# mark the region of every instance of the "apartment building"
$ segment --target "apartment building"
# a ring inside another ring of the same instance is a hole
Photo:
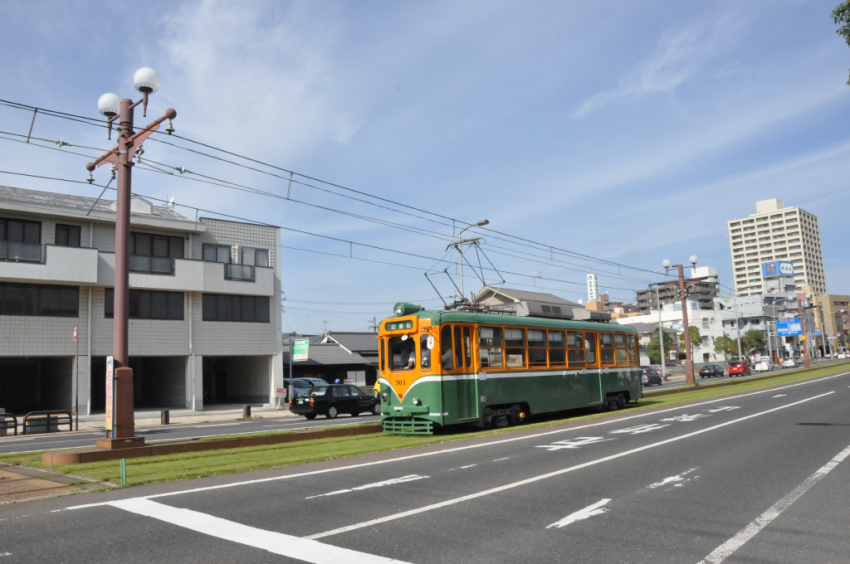
[[[187,407],[198,410],[215,403],[273,403],[275,387],[282,386],[279,229],[267,226],[208,218],[191,218],[135,196],[131,201],[129,363],[133,369],[136,408]],[[70,409],[78,396],[81,414],[104,410],[106,357],[112,354],[115,217],[115,202],[75,196],[0,186],[0,408],[17,413],[40,409]]]
[[[791,262],[794,267],[794,279],[796,286],[809,285],[817,295],[827,293],[818,217],[797,207],[786,207],[781,200],[771,199],[756,203],[757,212],[744,218],[730,220],[727,224],[735,291],[737,296],[763,295],[765,291],[761,265],[766,262],[777,261]]]
[[[714,309],[714,298],[720,295],[717,271],[716,267],[706,266],[704,267],[692,267],[691,272],[691,279],[698,278],[706,278],[690,285],[687,292],[687,300],[697,301],[699,309]],[[659,286],[657,294],[655,288],[635,291],[636,297],[637,310],[642,314],[647,314],[654,310],[659,310],[659,300],[662,307],[668,304],[681,303],[678,285]]]

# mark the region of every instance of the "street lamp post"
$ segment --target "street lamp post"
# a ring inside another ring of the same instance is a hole
[[[133,371],[128,365],[129,285],[129,256],[132,159],[143,143],[165,120],[169,120],[168,133],[174,132],[170,121],[176,117],[176,110],[167,109],[165,114],[135,134],[133,128],[135,107],[142,103],[146,115],[148,96],[159,88],[159,77],[153,69],[141,68],[134,75],[134,87],[144,95],[140,100],[120,99],[114,94],[104,94],[98,101],[99,112],[108,118],[109,137],[113,121],[118,120],[118,144],[108,152],[85,166],[90,173],[88,182],[93,182],[92,172],[98,167],[111,162],[117,168],[117,183],[115,245],[113,358],[115,370],[114,407],[110,436],[105,439],[98,439],[97,443],[100,448],[123,448],[144,444],[144,437],[134,437]]]
[[[659,336],[659,343],[661,359],[662,373],[662,379],[667,382],[668,378],[666,368],[666,362],[664,344],[664,333],[663,328],[661,307],[658,283],[657,279],[658,273],[661,269],[655,270],[656,278],[656,284],[655,289],[658,312]]]
[[[671,265],[671,261],[665,259],[661,264],[665,269],[674,268],[678,268],[678,283],[682,307],[682,315],[684,332],[686,355],[685,367],[686,381],[686,385],[696,386],[693,361],[692,356],[687,308],[686,289],[686,285],[684,275],[684,268],[682,264]],[[690,255],[689,261],[694,267],[698,261],[697,255]]]

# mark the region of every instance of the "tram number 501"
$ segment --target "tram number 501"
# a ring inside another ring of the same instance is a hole
[[[402,379],[396,379],[395,382],[396,386],[402,387],[406,386],[406,380]]]

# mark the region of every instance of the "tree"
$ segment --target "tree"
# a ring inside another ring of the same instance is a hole
[[[737,354],[737,340],[730,338],[728,335],[724,334],[723,335],[714,339],[714,349],[716,353],[725,355],[723,357],[733,356]]]
[[[657,328],[653,333],[647,350],[647,354],[652,364],[661,364],[661,352],[659,344],[658,332]],[[665,354],[669,355],[669,352],[674,341],[673,337],[669,333],[665,332],[664,335],[664,348]]]
[[[747,353],[760,353],[766,348],[766,340],[763,332],[759,330],[751,329],[741,336],[742,346]]]
[[[840,26],[836,33],[843,37],[848,45],[850,47],[850,0],[848,0],[835,7],[835,8],[831,14],[831,16],[835,24]],[[850,86],[850,80],[846,83]]]
[[[702,339],[700,332],[698,328],[693,326],[689,326],[689,333],[691,345],[691,357],[694,358],[694,351],[696,347],[700,346]],[[679,336],[680,350],[685,350],[685,335],[683,331]]]

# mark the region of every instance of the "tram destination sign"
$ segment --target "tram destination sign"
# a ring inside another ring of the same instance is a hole
[[[413,323],[411,319],[406,321],[394,322],[387,322],[384,328],[388,331],[394,331],[408,329],[413,329]]]

